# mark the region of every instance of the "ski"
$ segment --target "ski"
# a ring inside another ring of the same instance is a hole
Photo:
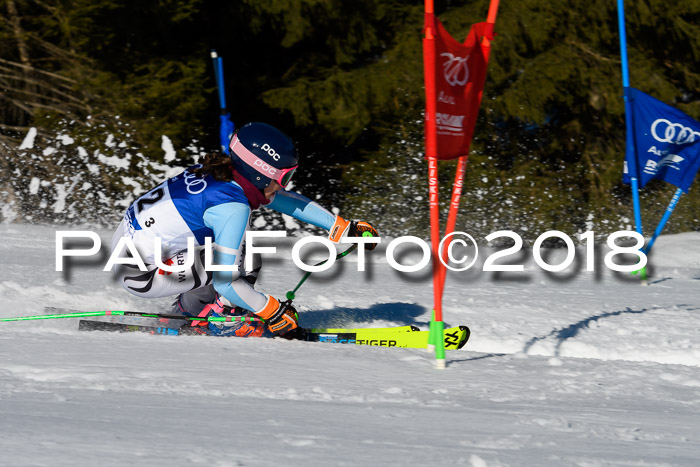
[[[335,343],[374,346],[406,348],[427,348],[429,331],[419,331],[413,326],[401,326],[392,328],[375,328],[345,329],[341,328],[323,329],[303,329],[295,335],[292,339],[313,342]],[[78,329],[82,331],[135,332],[141,332],[156,335],[211,335],[207,327],[201,326],[187,326],[171,327],[167,326],[131,324],[99,321],[80,320]],[[470,336],[470,329],[466,326],[459,326],[444,330],[444,336],[445,348],[449,350],[463,348]]]
[[[191,326],[187,324],[183,325],[181,319],[169,319],[159,318],[155,324],[143,325],[145,324],[135,324],[128,322],[101,321],[79,320],[79,330],[86,331],[140,332],[144,332],[152,334],[171,335],[213,335],[208,332],[208,328],[201,326]],[[304,336],[309,335],[327,335],[357,333],[375,334],[388,333],[398,333],[417,332],[420,330],[416,326],[409,325],[402,326],[379,328],[354,328],[312,329],[303,330]],[[115,318],[120,321],[125,321],[121,316]],[[301,336],[299,340],[308,340]],[[133,315],[130,320],[133,321]]]
[[[412,348],[426,348],[428,343],[429,331],[422,331],[400,332],[396,333],[383,331],[378,333],[374,329],[368,328],[366,329],[313,329],[306,331],[301,340],[318,342],[341,343],[387,347]],[[463,348],[470,336],[470,330],[466,325],[444,329],[443,336],[446,350],[457,350]]]
[[[160,326],[121,323],[100,321],[80,320],[78,328],[79,331],[95,331],[118,332],[139,332],[160,335],[193,335],[206,334],[206,328],[199,326],[188,326],[170,327],[166,325]],[[197,330],[202,332],[193,332]]]
[[[144,312],[111,310],[86,312],[68,309],[51,307],[45,307],[43,312],[52,314],[25,317],[7,318],[0,319],[0,321],[18,321],[40,319],[74,318],[79,317],[107,317],[114,318],[118,317],[141,318],[149,318],[161,320],[169,320],[217,322],[254,322],[265,321],[260,318],[253,316],[238,316],[230,315],[218,316],[196,317],[177,314],[171,314]]]
[[[377,328],[314,328],[307,330],[314,333],[337,333],[360,332],[364,331],[383,332],[416,332],[421,330],[413,325],[407,325],[405,326],[400,326]]]
[[[70,309],[53,307],[45,307],[44,312],[49,314],[38,316],[11,318],[3,319],[7,320],[44,319],[59,318],[66,318],[105,317],[109,318],[114,322],[127,322],[129,323],[135,319],[152,320],[156,320],[157,324],[154,327],[162,327],[159,325],[169,324],[173,327],[181,326],[183,321],[190,322],[195,321],[200,322],[252,322],[265,321],[260,318],[253,316],[243,316],[233,315],[198,317],[162,313],[127,311],[103,311],[85,312]],[[416,326],[407,325],[387,328],[371,328],[372,331],[377,331],[388,330],[394,332],[399,332],[420,331]],[[311,331],[328,333],[339,332],[353,332],[357,329],[319,329]],[[359,328],[360,332],[367,329]]]

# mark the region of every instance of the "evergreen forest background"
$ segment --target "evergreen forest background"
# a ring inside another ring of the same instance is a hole
[[[126,206],[169,174],[196,161],[202,153],[218,149],[218,102],[210,52],[213,48],[223,57],[228,106],[237,127],[249,121],[263,121],[279,127],[296,141],[303,159],[294,188],[349,217],[364,218],[376,224],[383,235],[428,235],[427,165],[423,158],[422,0],[150,0],[0,0],[0,215],[5,221],[66,223],[115,226]],[[466,177],[458,228],[482,236],[499,229],[512,229],[529,239],[553,227],[571,234],[591,229],[600,234],[633,227],[630,188],[621,184],[625,134],[616,3],[610,0],[501,1],[485,89]],[[626,6],[631,84],[700,120],[700,1],[629,0]],[[488,0],[436,1],[436,10],[448,30],[461,41],[472,23],[485,20]],[[653,182],[641,192],[646,233],[651,233],[676,187]],[[666,232],[700,230],[700,186],[696,184],[679,204]],[[299,228],[290,220],[259,213],[254,226]],[[440,163],[443,206],[452,182],[455,163]]]

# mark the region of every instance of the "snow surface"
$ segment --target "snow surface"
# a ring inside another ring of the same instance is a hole
[[[35,140],[37,133],[37,128],[31,127],[22,142],[18,149],[21,150],[29,149],[33,149]]]
[[[172,141],[168,136],[162,135],[161,149],[165,152],[164,159],[166,163],[170,163],[175,160],[176,156],[176,152],[173,145]]]
[[[445,295],[445,322],[470,325],[473,337],[463,350],[448,352],[447,370],[434,370],[432,356],[423,350],[378,348],[262,339],[179,337],[78,332],[75,319],[0,323],[0,466],[205,465],[210,466],[445,465],[498,466],[511,465],[650,466],[700,465],[700,233],[661,237],[654,247],[650,285],[644,288],[630,275],[611,273],[598,260],[596,273],[571,269],[560,273],[544,273],[533,266],[531,250],[523,250],[524,273],[483,273],[476,270],[450,274]],[[55,227],[0,225],[3,274],[0,280],[1,317],[42,314],[45,305],[85,310],[120,309],[166,311],[171,300],[145,300],[128,295],[102,270],[108,256],[70,260],[63,273],[55,271]],[[314,274],[296,293],[303,326],[372,326],[415,324],[426,330],[432,301],[430,271],[402,275],[389,268],[380,248],[363,274],[356,270],[356,254],[339,261],[330,271]],[[303,274],[292,265],[287,244],[277,257],[267,257],[259,288],[279,296],[293,287]],[[554,249],[547,258],[554,264],[565,252]],[[578,268],[584,269],[583,250],[577,252]],[[105,244],[112,233],[99,232]]]

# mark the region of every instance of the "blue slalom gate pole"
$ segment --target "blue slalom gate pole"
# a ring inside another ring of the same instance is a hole
[[[222,110],[226,110],[226,103],[224,86],[223,81],[222,58],[218,56],[217,52],[214,50],[212,50],[211,55],[214,65],[215,76],[217,85],[220,107]]]
[[[223,70],[223,62],[221,57],[219,57],[216,51],[212,49],[211,56],[213,63],[221,111],[220,118],[220,139],[221,151],[225,154],[229,154],[228,145],[235,129],[235,126],[230,118],[230,114],[227,110],[225,94],[225,90]]]
[[[630,83],[629,76],[624,9],[624,0],[618,0],[617,3],[621,58],[622,76],[624,93],[625,109],[626,133],[626,155],[628,151],[636,155],[636,148],[634,142],[634,126],[632,110],[632,104],[629,94]],[[627,168],[630,174],[630,181],[632,193],[636,232],[643,236],[643,232],[639,194],[637,169],[636,164],[627,164]],[[646,286],[646,269],[642,268],[639,272],[642,280],[642,284]]]
[[[633,154],[636,150],[633,137],[634,125],[632,118],[632,104],[628,94],[628,90],[630,86],[627,51],[625,22],[624,9],[624,0],[618,0],[617,3],[621,58],[622,76],[624,93],[625,109],[626,131],[626,144]],[[642,228],[641,213],[639,197],[638,182],[636,166],[632,167],[628,165],[628,170],[630,171],[631,187],[632,191],[636,231],[641,235],[643,234]]]
[[[657,237],[660,235],[664,228],[673,211],[678,203],[683,193],[683,189],[678,188],[674,194],[665,212],[647,246],[643,250],[645,254],[648,254],[652,247]]]

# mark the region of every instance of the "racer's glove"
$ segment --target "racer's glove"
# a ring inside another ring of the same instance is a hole
[[[283,335],[298,328],[298,314],[296,310],[289,301],[280,302],[270,295],[266,307],[256,315],[266,320],[269,331],[276,335]]]
[[[377,230],[370,224],[368,222],[355,220],[353,221],[348,221],[337,215],[335,224],[334,224],[330,231],[329,239],[333,242],[338,243],[343,236],[356,237],[379,237]],[[377,242],[366,243],[366,248],[371,251],[379,244]]]
[[[351,222],[350,228],[347,236],[358,237],[379,237],[377,230],[370,224],[368,222],[355,220]],[[371,250],[375,249],[378,243],[374,242],[375,243],[367,243],[367,249],[371,251]]]
[[[283,335],[298,328],[298,313],[291,303],[282,302],[276,314],[267,321],[268,329],[274,334],[279,335]]]

